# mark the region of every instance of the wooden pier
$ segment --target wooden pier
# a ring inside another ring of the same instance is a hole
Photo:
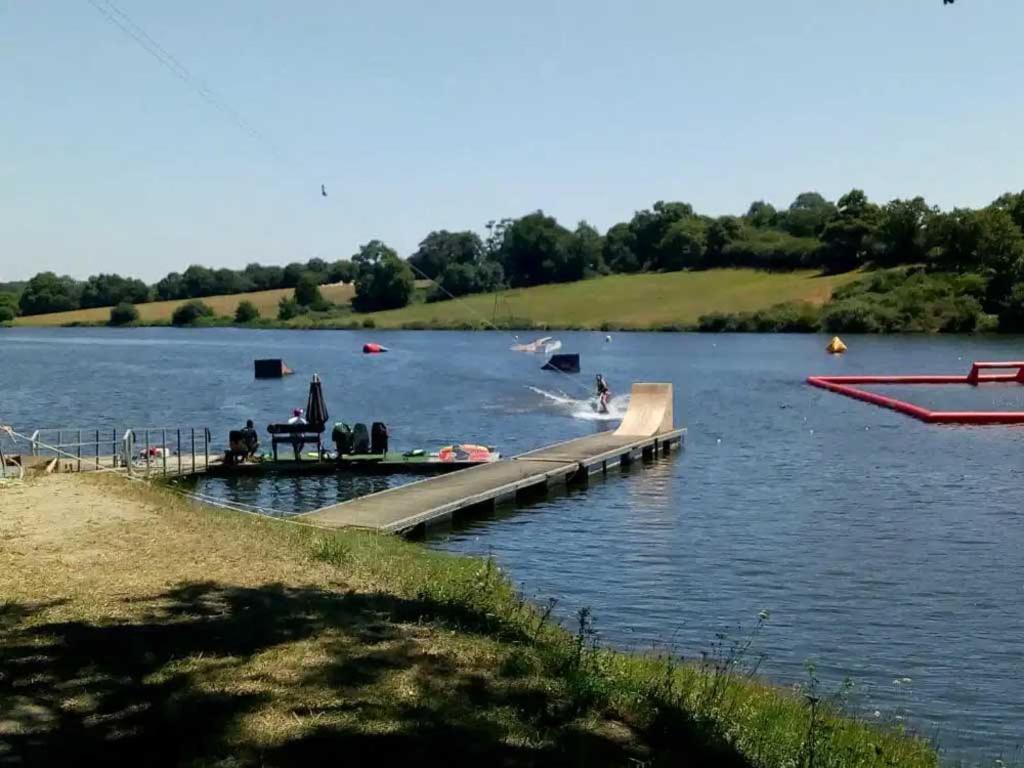
[[[406,485],[327,507],[298,516],[304,523],[330,528],[357,527],[389,533],[407,533],[452,519],[455,514],[482,505],[491,505],[514,500],[524,493],[584,480],[592,474],[630,463],[640,457],[653,457],[666,454],[682,443],[685,431],[672,426],[672,387],[668,384],[635,384],[630,406],[619,430],[584,437],[529,452],[508,460],[476,467]]]

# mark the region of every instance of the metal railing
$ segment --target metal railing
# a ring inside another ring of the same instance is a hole
[[[208,469],[210,461],[211,433],[207,427],[188,427],[158,428],[147,427],[127,430],[122,439],[122,460],[129,474],[142,469],[148,477],[154,470],[168,476],[168,459],[171,458],[172,473],[179,475],[186,474],[183,465],[183,456],[190,456],[188,472],[193,472],[201,468]],[[169,447],[168,438],[172,441]],[[201,456],[202,464],[198,463]]]
[[[132,474],[142,472],[147,476],[155,472],[162,474],[184,474],[210,466],[211,433],[208,427],[148,427],[120,429],[45,428],[34,431],[29,437],[30,451],[33,456],[52,456],[63,462],[74,462],[76,471],[91,470],[120,470]],[[187,456],[191,458],[187,465],[183,459]]]

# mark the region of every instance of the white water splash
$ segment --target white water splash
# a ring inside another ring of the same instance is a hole
[[[560,410],[576,419],[592,421],[620,421],[625,415],[629,402],[629,394],[613,396],[609,402],[609,408],[608,413],[599,413],[596,409],[596,397],[583,399],[574,398],[563,392],[550,392],[530,385],[528,389],[540,395]]]

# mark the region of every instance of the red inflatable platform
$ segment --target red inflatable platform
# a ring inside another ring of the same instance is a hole
[[[1016,411],[933,411],[908,402],[862,389],[856,385],[882,384],[887,385],[916,384],[947,385],[954,384],[974,386],[989,383],[1016,383],[1024,385],[1024,362],[974,362],[968,375],[913,375],[891,376],[866,375],[842,376],[811,376],[806,380],[811,385],[883,407],[889,408],[928,423],[993,425],[998,424],[1024,424],[1024,412]],[[985,374],[983,370],[1015,370],[1013,373]]]

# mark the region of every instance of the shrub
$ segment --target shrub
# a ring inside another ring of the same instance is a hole
[[[299,279],[294,291],[294,299],[297,304],[302,307],[306,307],[318,311],[324,310],[330,306],[323,297],[320,291],[316,276],[306,271]]]
[[[235,322],[240,323],[247,323],[252,322],[260,318],[260,313],[256,306],[251,301],[243,300],[237,306],[235,314]]]
[[[818,331],[820,326],[820,313],[818,307],[805,302],[792,302],[776,305],[765,310],[736,314],[714,313],[701,316],[698,321],[697,330],[704,332],[756,332],[809,333]]]
[[[295,318],[304,311],[293,297],[282,297],[279,302],[277,319],[284,321],[290,320]]]
[[[848,332],[871,333],[890,332],[900,329],[899,317],[892,308],[875,304],[859,299],[849,299],[829,304],[822,313],[821,327],[827,332]]]
[[[136,307],[132,304],[128,302],[122,302],[110,309],[109,325],[114,326],[122,326],[137,322],[139,319],[139,313]]]
[[[978,300],[970,296],[959,296],[947,305],[940,319],[939,330],[943,332],[956,333],[972,333],[976,331],[983,315],[982,307]]]
[[[176,326],[183,326],[194,325],[204,320],[212,319],[214,316],[214,311],[206,304],[200,300],[195,299],[187,302],[176,308],[172,316],[172,324]]]
[[[365,318],[362,322],[362,327],[368,329],[372,329],[376,327],[375,321],[371,318]]]

